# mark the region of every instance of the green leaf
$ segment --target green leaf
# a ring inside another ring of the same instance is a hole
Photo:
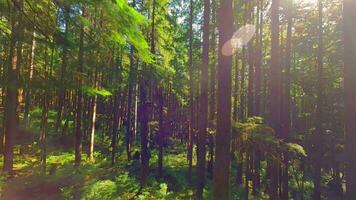
[[[86,95],[90,96],[94,96],[97,95],[105,97],[110,96],[113,94],[109,91],[105,89],[98,89],[91,87],[87,86],[83,86],[82,89]]]

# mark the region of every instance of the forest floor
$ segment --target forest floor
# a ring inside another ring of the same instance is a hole
[[[193,188],[187,182],[187,167],[186,156],[183,145],[179,145],[175,148],[165,151],[164,164],[165,169],[163,178],[156,179],[157,154],[156,150],[152,150],[150,163],[151,169],[148,187],[142,190],[139,186],[140,164],[139,160],[133,160],[129,162],[126,159],[126,154],[122,151],[118,153],[117,163],[113,166],[110,163],[109,153],[96,152],[94,163],[88,160],[86,154],[83,154],[83,161],[80,167],[76,168],[73,166],[74,160],[74,153],[69,151],[62,151],[60,147],[55,144],[50,147],[50,151],[47,156],[46,167],[46,172],[39,164],[39,150],[35,147],[31,147],[28,152],[19,154],[19,147],[15,150],[14,171],[14,176],[6,181],[3,177],[0,181],[0,191],[2,194],[0,199],[18,200],[39,199],[37,200],[48,199],[130,199],[193,199]]]

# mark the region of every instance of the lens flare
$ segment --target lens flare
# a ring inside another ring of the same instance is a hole
[[[233,34],[232,38],[225,43],[222,48],[222,54],[225,56],[230,56],[235,53],[237,49],[247,45],[250,40],[252,39],[255,34],[256,30],[255,25],[249,24],[243,26]]]

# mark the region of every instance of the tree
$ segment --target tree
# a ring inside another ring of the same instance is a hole
[[[203,45],[202,60],[200,82],[200,91],[199,104],[200,102],[199,111],[199,124],[198,147],[198,173],[197,194],[197,198],[202,199],[203,190],[205,182],[206,144],[207,133],[208,123],[208,89],[209,77],[208,73],[209,69],[209,36],[210,4],[210,0],[204,0],[204,14],[203,37]]]
[[[292,33],[293,11],[293,1],[291,0],[288,3],[286,10],[287,26],[287,36],[286,40],[285,55],[284,72],[282,75],[283,83],[282,96],[283,94],[282,101],[281,116],[282,124],[281,126],[282,138],[287,141],[289,140],[289,134],[291,129],[290,108],[291,103],[290,100],[290,71],[291,65]],[[280,199],[288,200],[288,185],[289,181],[288,166],[289,168],[288,151],[282,153],[283,160],[282,175],[282,184],[281,188],[282,190]]]
[[[17,0],[12,2],[9,2],[9,6],[11,10],[11,34],[9,51],[9,55],[7,63],[7,86],[6,90],[5,111],[6,114],[5,119],[4,149],[4,161],[3,170],[12,176],[13,170],[13,148],[15,143],[14,139],[15,139],[16,130],[18,126],[18,99],[19,77],[19,73],[22,60],[22,43],[23,31],[22,16],[23,0]]]
[[[344,8],[343,14],[344,26],[344,78],[345,100],[345,135],[346,147],[345,151],[346,155],[346,199],[349,200],[353,199],[356,195],[356,190],[353,189],[356,187],[356,174],[354,170],[356,167],[356,158],[355,154],[356,142],[356,124],[354,121],[356,118],[356,83],[354,79],[356,75],[356,45],[355,41],[356,29],[356,25],[354,20],[356,16],[356,2],[351,0],[343,0]]]
[[[82,119],[83,105],[82,107],[83,102],[82,101],[83,97],[82,90],[79,88],[77,91],[76,104],[77,102],[76,109],[76,117],[75,138],[75,166],[79,166],[81,162],[82,141],[83,134],[82,131]],[[78,53],[78,73],[83,73],[84,67],[84,24],[82,24],[80,28],[79,48]],[[82,11],[82,17],[85,17],[86,11],[84,6],[83,4]],[[79,78],[79,84],[82,84],[83,82],[82,78]]]
[[[281,66],[279,58],[280,49],[279,48],[279,0],[272,0],[271,13],[271,61],[269,78],[270,83],[269,106],[270,104],[269,110],[269,114],[270,114],[269,118],[271,126],[275,131],[278,136],[280,133],[280,125],[281,119],[280,115],[281,111],[280,108],[281,102],[280,93],[281,75],[282,69],[281,71]],[[270,180],[269,191],[269,195],[270,199],[278,199],[277,186],[278,186],[276,174],[277,174],[277,164],[273,157],[271,161],[270,159],[268,174]]]
[[[219,46],[218,51],[218,90],[217,97],[218,95],[217,109],[217,123],[216,146],[216,156],[214,172],[214,184],[213,195],[214,199],[229,199],[229,186],[230,158],[230,149],[231,127],[231,76],[232,58],[231,54],[228,56],[224,55],[222,51],[225,44],[230,42],[233,32],[233,25],[232,2],[231,0],[220,0],[220,7],[218,13]]]
[[[319,24],[318,29],[318,41],[317,64],[317,88],[316,111],[316,126],[314,144],[315,142],[314,162],[315,160],[313,183],[314,183],[313,198],[316,200],[321,200],[321,163],[320,159],[322,155],[321,149],[322,147],[320,140],[322,137],[323,128],[322,127],[324,97],[323,92],[323,64],[323,7],[322,0],[318,0],[318,20]]]
[[[188,141],[187,158],[188,160],[188,178],[189,182],[191,181],[192,173],[192,167],[193,147],[193,137],[194,131],[193,127],[194,115],[194,94],[193,73],[193,11],[193,0],[190,0],[189,23],[189,35],[188,33],[189,41],[189,53],[188,57],[189,77],[189,109],[190,107],[189,114],[189,120]]]

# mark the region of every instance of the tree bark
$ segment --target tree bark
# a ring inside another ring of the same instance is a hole
[[[148,144],[148,121],[149,115],[147,107],[146,86],[146,81],[143,81],[144,77],[141,77],[140,90],[140,125],[141,131],[140,129],[141,135],[141,187],[143,187],[147,184],[147,180],[149,171],[149,155],[147,146]]]
[[[316,117],[316,127],[315,138],[313,142],[315,147],[314,152],[315,157],[314,158],[315,163],[314,164],[313,185],[314,183],[313,194],[313,199],[317,200],[321,200],[321,164],[320,166],[322,154],[321,150],[322,146],[322,134],[323,130],[322,125],[323,111],[322,113],[323,107],[323,78],[323,21],[323,10],[322,12],[323,7],[322,0],[318,0],[318,18],[319,22],[318,29],[318,41],[317,64],[317,88]]]
[[[163,146],[165,134],[164,123],[164,101],[163,90],[161,87],[158,92],[158,96],[159,116],[159,130],[158,143],[159,147],[158,164],[158,177],[161,178],[162,178],[163,172]]]
[[[282,138],[287,142],[289,138],[289,134],[291,127],[290,107],[291,103],[290,90],[290,79],[291,57],[292,33],[292,19],[293,21],[292,11],[293,1],[289,1],[287,9],[287,39],[286,43],[285,62],[283,78],[283,86],[282,96],[283,94],[282,101],[282,112],[281,114],[282,126],[281,130]],[[280,200],[288,200],[288,184],[289,180],[288,167],[289,169],[288,152],[286,151],[282,153],[283,162],[282,169],[282,184],[281,188],[282,190]]]
[[[194,90],[193,69],[193,39],[193,27],[192,29],[193,23],[193,0],[190,0],[190,4],[189,25],[189,53],[188,57],[189,73],[189,110],[190,108],[189,116],[189,120],[188,141],[187,149],[188,169],[188,181],[191,182],[192,174],[192,167],[193,147],[193,137],[194,131],[193,127],[194,117]]]
[[[117,91],[114,97],[113,110],[113,119],[112,136],[111,142],[112,148],[111,162],[112,166],[115,164],[116,160],[117,142],[119,126],[120,114],[119,116],[120,108],[120,93],[121,92]]]
[[[208,73],[209,69],[209,34],[210,12],[210,0],[204,0],[204,9],[203,40],[203,45],[202,60],[200,82],[200,90],[199,123],[198,154],[197,173],[198,171],[197,194],[197,199],[202,199],[202,196],[205,183],[205,174],[206,152],[206,143],[208,123],[208,81],[209,77]]]
[[[94,149],[95,131],[97,107],[97,100],[98,98],[96,94],[93,98],[92,96],[91,107],[91,121],[90,125],[91,125],[90,129],[89,146],[89,156],[88,156],[91,161],[94,161]],[[98,88],[99,85],[98,80],[98,72],[96,68],[94,78],[94,84],[95,88]]]
[[[81,162],[82,142],[82,136],[83,138],[82,131],[82,124],[83,100],[82,102],[83,96],[82,91],[80,87],[77,91],[76,119],[75,136],[75,166],[77,167],[79,166]],[[84,25],[82,24],[81,26],[79,43],[78,60],[78,73],[83,73],[84,67]],[[82,10],[82,16],[85,17],[85,13],[86,13],[85,7],[83,7]],[[81,86],[84,83],[81,77],[79,77],[79,82]]]
[[[219,43],[218,71],[218,95],[217,118],[216,152],[216,162],[214,170],[214,175],[213,198],[216,200],[229,200],[229,185],[231,150],[230,152],[231,126],[231,92],[232,88],[231,83],[231,78],[232,56],[227,56],[222,54],[222,46],[231,39],[233,32],[233,25],[232,0],[220,0],[220,6],[218,14]]]
[[[29,114],[31,107],[31,82],[33,77],[34,63],[35,50],[36,46],[36,42],[35,38],[36,34],[34,30],[33,33],[31,46],[30,55],[29,53],[28,71],[29,69],[28,76],[28,81],[26,89],[25,101],[24,116],[24,123],[25,127],[29,127]]]
[[[15,143],[14,138],[16,132],[16,128],[18,128],[18,99],[19,77],[19,73],[22,60],[22,38],[23,40],[22,18],[21,11],[22,13],[23,1],[21,0],[16,0],[11,2],[9,6],[11,9],[11,27],[12,27],[9,51],[9,56],[7,70],[7,83],[5,105],[5,122],[4,145],[4,161],[3,170],[10,175],[14,174],[13,173],[13,148]]]
[[[269,76],[270,82],[269,106],[270,122],[269,122],[278,137],[280,134],[280,121],[281,123],[280,113],[281,97],[280,99],[281,72],[282,72],[279,58],[280,54],[279,41],[279,6],[280,0],[272,0],[271,13],[271,55],[270,78]],[[269,191],[268,191],[270,199],[278,199],[278,175],[277,177],[278,169],[278,165],[272,157],[269,164],[270,168],[269,169],[269,175],[268,177],[270,181],[269,187]]]
[[[245,110],[246,105],[245,92],[245,80],[246,62],[246,48],[244,47],[242,48],[241,67],[241,75],[240,92],[240,107],[239,120],[242,122],[244,122],[246,117]]]
[[[355,121],[356,117],[356,81],[354,80],[356,76],[356,44],[355,40],[356,30],[356,25],[355,21],[356,17],[356,1],[350,0],[344,0],[344,9],[343,13],[344,19],[344,76],[345,102],[345,117],[346,155],[346,200],[353,200],[356,196],[356,175],[355,171],[356,167],[356,125]]]
[[[64,6],[64,19],[65,25],[64,40],[62,54],[62,58],[61,75],[60,79],[61,85],[58,96],[58,110],[56,126],[56,130],[59,131],[62,122],[62,118],[65,114],[66,94],[66,83],[65,78],[67,69],[67,51],[68,53],[67,46],[67,38],[69,30],[69,8],[66,6]],[[66,121],[67,123],[67,118]]]

